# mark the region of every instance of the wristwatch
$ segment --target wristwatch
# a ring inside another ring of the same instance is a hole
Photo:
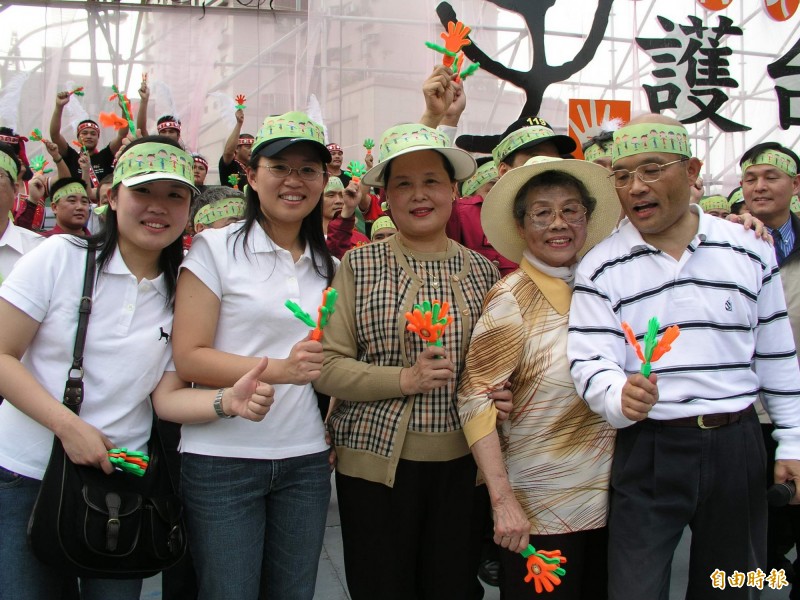
[[[229,419],[235,417],[235,415],[229,415],[225,413],[222,407],[222,398],[226,388],[220,388],[217,392],[213,405],[214,410],[217,416],[222,419]]]

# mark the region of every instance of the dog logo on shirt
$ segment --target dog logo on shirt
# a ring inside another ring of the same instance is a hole
[[[164,331],[162,326],[161,328],[160,326],[160,336],[157,341],[164,339],[166,344],[168,344],[170,339],[170,334]]]
[[[724,305],[726,311],[731,312],[733,309],[733,305],[731,300],[729,296]]]

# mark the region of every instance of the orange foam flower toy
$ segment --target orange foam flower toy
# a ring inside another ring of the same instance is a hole
[[[420,304],[415,304],[413,310],[405,313],[405,318],[409,321],[405,328],[410,332],[415,333],[430,346],[442,346],[442,339],[445,327],[452,322],[452,315],[448,315],[449,307],[449,303],[445,302],[441,303],[437,300],[432,301],[425,301]]]
[[[640,371],[643,376],[649,377],[651,370],[651,363],[656,361],[672,349],[672,344],[678,337],[680,333],[680,328],[676,325],[671,326],[666,329],[660,340],[656,339],[660,325],[657,318],[653,317],[648,322],[648,330],[644,337],[645,347],[643,351],[632,329],[628,323],[624,322],[621,324],[625,337],[628,342],[634,349],[638,358],[643,363]]]
[[[536,593],[542,593],[543,591],[552,592],[555,586],[560,585],[561,579],[567,572],[560,565],[567,562],[566,557],[562,556],[560,550],[547,551],[541,550],[537,551],[531,544],[520,554],[528,559],[526,565],[528,572],[524,579],[525,583],[533,581]]]

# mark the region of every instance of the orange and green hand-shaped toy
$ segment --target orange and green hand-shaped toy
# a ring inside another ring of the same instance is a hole
[[[424,43],[427,47],[443,54],[442,64],[449,68],[453,66],[462,48],[472,43],[467,37],[472,30],[459,21],[455,22],[449,21],[447,32],[442,32],[441,36],[445,43],[445,47],[429,42]]]
[[[246,96],[242,94],[240,94],[235,97],[235,108],[238,110],[244,110],[246,107]]]
[[[445,48],[451,53],[457,56],[463,47],[472,44],[468,38],[471,28],[464,25],[461,21],[453,22],[448,22],[447,32],[442,32],[440,35],[445,42]],[[445,54],[443,61],[443,65],[451,68],[456,58],[450,54]]]
[[[108,451],[109,460],[116,469],[125,472],[139,476],[144,476],[149,464],[149,458],[146,454],[136,451],[131,451],[126,448],[114,448]]]
[[[48,161],[44,159],[44,156],[39,155],[30,159],[30,165],[31,171],[35,174],[41,174],[43,175],[52,172],[52,169],[47,167],[49,163]]]
[[[366,138],[363,143],[363,147],[366,149],[366,153],[370,156],[375,145],[374,140],[370,138]]]
[[[442,346],[442,339],[444,330],[448,324],[452,322],[453,317],[447,314],[449,310],[449,303],[445,302],[441,303],[437,300],[432,301],[425,301],[420,304],[415,304],[411,312],[406,312],[405,317],[409,322],[406,326],[407,330],[416,334],[430,346]]]
[[[69,95],[84,96],[84,89],[83,85],[78,87],[68,92]]]
[[[442,62],[444,66],[452,68],[455,74],[455,80],[459,82],[474,74],[480,67],[480,63],[474,63],[462,71],[461,70],[464,60],[464,54],[461,50],[464,46],[472,44],[467,37],[471,31],[470,27],[466,26],[461,21],[455,22],[448,22],[448,31],[441,33],[441,37],[445,40],[445,46],[440,46],[430,42],[424,42],[427,47],[443,54]]]
[[[229,185],[233,188],[238,190],[239,175],[237,174],[231,174],[233,175],[229,175],[227,180]]]
[[[109,101],[118,100],[122,110],[130,133],[135,135],[135,123],[132,116],[130,101],[125,94],[120,92],[116,85],[111,85],[113,93],[109,98]],[[102,120],[104,112],[100,114]],[[121,129],[123,127],[116,127],[117,129]]]
[[[680,333],[680,329],[676,324],[666,329],[661,339],[657,341],[657,336],[659,328],[659,322],[657,318],[653,316],[648,323],[648,330],[644,337],[645,348],[643,352],[629,323],[623,322],[622,327],[625,337],[628,342],[634,349],[640,361],[642,361],[641,374],[645,377],[649,377],[651,370],[651,363],[657,361],[667,352],[671,350],[672,343],[676,340]]]
[[[41,130],[37,128],[36,128],[29,134],[29,138],[33,141],[40,141],[40,142],[44,141],[44,139]]]
[[[328,324],[330,317],[335,311],[335,304],[338,297],[338,292],[333,288],[329,287],[323,291],[322,302],[318,309],[318,317],[316,322],[296,303],[291,300],[286,300],[285,305],[294,315],[294,316],[313,329],[311,339],[315,341],[321,341],[323,336],[323,328]]]
[[[550,592],[554,591],[554,586],[561,584],[561,578],[567,573],[560,565],[567,562],[566,557],[562,556],[560,550],[547,551],[541,550],[536,550],[532,545],[528,545],[528,547],[520,553],[523,557],[527,558],[527,567],[528,573],[523,580],[527,583],[533,580],[536,593],[542,593],[543,590]]]
[[[361,178],[367,171],[366,165],[358,161],[350,161],[350,162],[344,172],[356,183],[359,183]]]
[[[99,117],[100,123],[105,127],[112,127],[117,130],[123,129],[129,127],[128,121],[115,113],[100,112]]]

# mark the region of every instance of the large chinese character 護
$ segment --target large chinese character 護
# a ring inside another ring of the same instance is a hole
[[[721,115],[720,110],[729,98],[722,88],[738,88],[739,84],[730,74],[728,57],[733,53],[732,49],[721,45],[723,38],[732,35],[743,35],[742,29],[734,25],[731,19],[719,15],[717,27],[706,27],[700,18],[691,15],[687,17],[688,24],[676,26],[675,22],[658,15],[658,21],[667,36],[663,38],[636,38],[637,44],[650,55],[657,68],[652,73],[658,85],[644,85],[651,111],[658,113],[666,109],[675,109],[680,121],[687,124],[710,120],[720,129],[727,132],[744,131],[751,129]]]

